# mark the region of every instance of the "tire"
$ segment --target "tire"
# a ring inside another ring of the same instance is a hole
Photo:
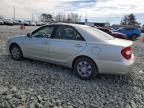
[[[136,33],[135,35],[134,33],[131,38],[132,41],[135,41],[137,37]]]
[[[15,44],[11,46],[10,49],[10,54],[12,59],[17,60],[22,60],[23,56],[21,49],[18,45]]]
[[[95,63],[90,59],[86,57],[81,57],[77,59],[76,60],[74,63],[73,69],[77,76],[82,79],[85,80],[87,80],[95,78],[98,73],[98,69]]]

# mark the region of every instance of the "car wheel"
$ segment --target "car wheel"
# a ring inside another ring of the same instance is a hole
[[[132,34],[131,40],[134,41],[135,41],[137,37],[138,36],[134,34],[133,36]]]
[[[95,78],[98,73],[98,69],[95,63],[90,59],[86,57],[81,57],[77,59],[76,60],[74,64],[74,71],[76,74],[76,75],[82,79],[86,80],[90,79]]]
[[[12,45],[10,48],[10,54],[12,58],[12,59],[16,60],[20,60],[24,57],[23,56],[22,52],[19,46],[17,45]]]

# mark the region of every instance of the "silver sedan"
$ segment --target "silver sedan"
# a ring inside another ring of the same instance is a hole
[[[8,40],[6,45],[7,49],[10,53],[11,57],[15,60],[21,60],[23,57],[35,59],[52,63],[65,66],[70,68],[73,69],[77,76],[78,76],[83,79],[90,79],[95,77],[99,73],[125,74],[129,71],[134,62],[134,56],[132,53],[132,49],[131,49],[133,42],[131,41],[118,39],[111,36],[95,28],[88,26],[84,25],[70,24],[51,24],[39,28],[31,33],[29,33],[25,36],[20,36],[14,37]]]

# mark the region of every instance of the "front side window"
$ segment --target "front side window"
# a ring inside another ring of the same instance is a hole
[[[39,30],[37,30],[32,33],[32,37],[43,38],[50,38],[53,32],[54,28],[55,27],[45,27]]]
[[[129,31],[134,30],[134,28],[122,28],[118,30],[122,30]]]
[[[60,28],[59,26],[56,32],[56,37],[54,38],[58,39],[71,40],[83,40],[83,39],[79,33],[74,29],[72,27],[62,26]]]

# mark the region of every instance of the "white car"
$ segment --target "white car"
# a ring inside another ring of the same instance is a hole
[[[3,25],[4,24],[3,20],[0,19],[0,25]]]
[[[12,19],[4,19],[4,24],[9,25],[13,25],[14,24],[14,20]]]
[[[32,26],[36,26],[36,23],[32,21],[30,21],[30,25]]]
[[[96,77],[97,73],[102,73],[125,74],[129,71],[134,62],[134,56],[131,48],[133,44],[133,42],[128,40],[124,40],[115,38],[95,28],[89,26],[73,24],[51,24],[39,28],[31,33],[26,34],[28,35],[23,36],[19,36],[12,38],[7,41],[7,49],[10,53],[11,57],[15,60],[21,60],[23,57],[35,59],[65,66],[70,68],[74,70],[74,71],[80,78],[85,79],[90,79]]]
[[[22,23],[26,26],[30,26],[30,21],[25,21]]]
[[[42,26],[44,24],[41,22],[37,21],[36,24],[36,26]]]

